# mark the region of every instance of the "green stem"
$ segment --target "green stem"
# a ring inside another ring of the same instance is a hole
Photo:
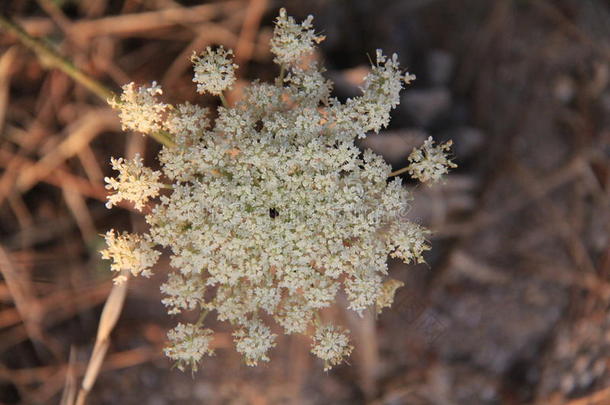
[[[59,69],[69,76],[104,100],[107,100],[115,95],[111,91],[102,84],[77,68],[70,62],[57,53],[50,45],[43,41],[33,37],[16,23],[4,16],[0,15],[0,27],[2,27],[17,37],[21,43],[38,54],[42,61],[50,67]]]
[[[80,70],[70,61],[59,54],[51,45],[44,41],[36,38],[27,33],[24,29],[15,22],[5,16],[0,15],[0,26],[17,37],[20,42],[38,55],[41,61],[49,67],[58,69],[89,90],[106,102],[116,96],[111,90],[91,76]],[[160,143],[168,147],[172,147],[176,145],[171,138],[170,134],[165,132],[151,133],[151,137]]]
[[[174,147],[176,145],[171,136],[168,132],[164,131],[158,131],[160,132],[155,132],[147,135],[149,135],[150,136],[158,142],[167,147],[170,148]]]
[[[195,324],[198,327],[200,327],[205,319],[209,312],[209,310],[205,309],[207,310],[202,311],[198,319]]]
[[[320,326],[323,324],[322,320],[318,311],[317,311],[315,312],[314,313],[315,323]]]
[[[224,107],[228,109],[229,107],[229,105],[223,93],[220,93],[219,96],[222,103]]]

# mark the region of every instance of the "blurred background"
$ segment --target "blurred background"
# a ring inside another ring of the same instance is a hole
[[[378,317],[357,318],[337,305],[332,314],[350,327],[356,349],[349,363],[326,373],[310,352],[307,338],[281,336],[268,364],[247,368],[232,347],[229,327],[212,319],[217,351],[194,376],[174,370],[162,354],[166,330],[176,322],[164,313],[158,288],[165,278],[163,261],[151,280],[132,279],[104,361],[87,404],[401,404],[476,405],[481,404],[610,405],[610,4],[601,0],[241,0],[217,1],[130,0],[4,0],[0,12],[18,22],[31,36],[46,40],[77,66],[116,92],[123,83],[159,81],[169,102],[189,101],[214,107],[218,100],[196,95],[189,58],[192,52],[218,43],[236,50],[239,81],[228,99],[237,100],[244,86],[253,79],[272,80],[278,72],[268,48],[273,21],[280,6],[300,20],[313,13],[316,29],[326,37],[316,57],[324,63],[340,100],[355,95],[377,47],[395,53],[417,79],[404,93],[389,129],[361,143],[383,154],[396,170],[404,166],[410,150],[431,134],[437,141],[453,140],[457,168],[438,187],[407,185],[415,195],[410,216],[435,230],[427,265],[409,266],[391,261],[391,276],[406,281],[393,306]],[[121,132],[118,118],[101,99],[25,47],[15,35],[0,30],[0,404],[58,404],[65,387],[79,386],[92,352],[101,312],[112,286],[109,265],[100,259],[101,234],[110,229],[143,229],[143,217],[128,206],[106,210],[103,177],[109,175],[109,156],[129,156],[139,151],[153,167],[158,146],[152,139]]]

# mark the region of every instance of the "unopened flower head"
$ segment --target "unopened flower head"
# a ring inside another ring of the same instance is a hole
[[[391,110],[399,103],[399,92],[410,76],[404,74],[395,55],[389,58],[378,52],[375,65],[363,84],[363,95],[342,102],[330,96],[331,84],[316,63],[298,63],[319,38],[314,35],[310,17],[300,25],[281,11],[271,45],[284,74],[273,83],[255,82],[244,90],[244,97],[233,106],[219,107],[213,122],[203,115],[208,111],[191,105],[169,106],[160,127],[172,135],[175,147],[164,146],[159,156],[162,178],[154,172],[143,172],[139,165],[119,167],[119,179],[108,183],[117,185],[118,193],[110,197],[113,204],[123,199],[151,205],[147,219],[150,229],[146,237],[171,252],[169,278],[161,290],[167,295],[163,302],[171,314],[193,310],[215,313],[218,320],[233,324],[235,346],[249,366],[268,360],[275,340],[271,322],[287,334],[297,333],[310,334],[315,326],[312,351],[330,368],[342,362],[352,351],[347,332],[334,325],[319,326],[319,312],[334,304],[339,293],[347,297],[350,309],[359,312],[389,305],[395,288],[386,287],[388,254],[408,262],[421,262],[423,252],[429,248],[426,228],[399,218],[411,197],[399,178],[387,179],[392,169],[380,156],[367,149],[362,154],[354,140],[388,125]],[[199,89],[218,95],[235,80],[228,51],[208,51],[195,59],[195,79]],[[168,354],[186,364],[198,363],[201,351],[193,351],[172,334]],[[135,183],[133,190],[123,183],[126,178]],[[135,173],[122,173],[121,168]]]

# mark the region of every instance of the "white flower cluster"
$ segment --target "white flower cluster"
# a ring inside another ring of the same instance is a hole
[[[102,258],[108,260],[112,260],[111,269],[119,273],[123,270],[129,270],[134,276],[141,275],[149,278],[152,274],[151,269],[157,261],[161,253],[154,249],[154,245],[147,235],[142,236],[125,232],[117,235],[112,229],[105,234],[105,239],[107,248],[101,251]],[[126,278],[122,275],[118,275],[113,281],[118,284],[124,282]]]
[[[441,180],[442,176],[448,173],[449,169],[457,167],[447,156],[452,144],[452,140],[442,144],[436,145],[432,137],[429,137],[420,148],[414,148],[408,158],[410,163],[408,172],[410,176],[424,183],[429,182],[435,183]]]
[[[202,55],[193,54],[191,60],[194,66],[194,75],[193,82],[197,83],[197,91],[202,94],[207,93],[215,95],[221,95],[223,91],[230,89],[235,80],[235,70],[238,66],[232,62],[233,50],[226,50],[221,46],[215,50],[208,46]]]
[[[349,342],[349,330],[342,331],[337,327],[331,324],[318,326],[313,338],[313,342],[311,352],[324,361],[324,371],[327,371],[334,366],[342,363],[346,357],[349,357],[353,349]]]
[[[199,362],[204,355],[212,355],[214,352],[210,345],[211,340],[213,339],[213,331],[210,329],[204,329],[194,324],[185,324],[179,323],[175,328],[169,331],[168,338],[171,343],[165,350],[165,354],[170,358],[176,362],[176,366],[182,371],[187,367],[191,368],[193,372],[197,370]]]
[[[309,15],[301,24],[297,24],[293,17],[288,16],[286,10],[282,8],[276,21],[276,29],[271,40],[271,52],[275,55],[274,62],[281,66],[285,67],[295,65],[300,61],[302,57],[314,51],[315,47],[314,43],[319,43],[325,38],[322,36],[316,36],[313,30],[313,16]]]
[[[313,43],[320,39],[312,31],[311,18],[299,25],[282,10],[273,36],[272,49],[284,69],[274,84],[255,82],[245,90],[243,99],[232,107],[219,107],[214,123],[205,117],[206,110],[192,105],[168,106],[150,98],[139,100],[153,110],[156,104],[165,105],[166,117],[160,124],[162,130],[172,135],[175,146],[164,146],[159,156],[166,185],[146,218],[151,228],[146,237],[171,251],[169,280],[162,287],[165,304],[172,315],[186,310],[213,311],[219,320],[230,322],[234,327],[235,346],[250,366],[269,359],[268,352],[276,343],[268,321],[274,320],[286,334],[299,333],[313,334],[312,352],[324,361],[326,370],[342,362],[352,351],[347,331],[317,321],[319,312],[335,303],[337,294],[346,294],[351,309],[357,312],[390,306],[399,282],[386,283],[388,254],[408,262],[423,262],[422,253],[428,249],[427,230],[418,225],[399,218],[410,197],[398,178],[387,181],[392,168],[369,149],[362,153],[355,145],[355,138],[388,125],[390,111],[398,104],[401,86],[412,77],[400,70],[396,55],[388,59],[379,50],[376,63],[363,86],[363,95],[343,103],[330,97],[331,85],[314,63],[305,68],[297,61],[313,49]],[[157,172],[146,172],[137,164],[125,165],[121,160],[119,180],[108,180],[118,193],[110,197],[112,204],[123,197],[141,205],[161,192]],[[180,325],[169,334],[170,346],[165,353],[183,365],[195,366],[208,350],[209,333],[197,325]],[[228,88],[235,78],[229,52],[212,53],[208,50],[206,56],[194,58],[197,82],[200,89],[216,94]],[[117,105],[124,117],[124,110],[137,110],[126,103]],[[136,273],[141,272],[142,264],[135,260]],[[152,94],[147,90],[138,90],[137,94]],[[134,170],[132,174],[123,173],[123,169]]]
[[[136,88],[134,83],[125,84],[122,88],[123,91],[119,100],[113,99],[107,101],[111,107],[119,110],[119,114],[122,124],[122,129],[145,133],[150,133],[160,131],[163,125],[163,121],[168,105],[157,101],[155,97],[162,94],[162,88],[154,81],[150,88],[142,87]]]
[[[159,181],[161,173],[150,169],[144,166],[142,158],[137,153],[133,160],[127,161],[122,158],[111,158],[111,164],[113,169],[120,172],[118,178],[113,178],[105,177],[106,189],[115,191],[115,193],[109,196],[105,207],[109,208],[121,201],[125,200],[133,202],[136,209],[141,210],[149,199],[156,197],[163,186]]]
[[[235,338],[236,350],[244,355],[245,363],[249,366],[256,366],[259,361],[269,361],[267,354],[268,350],[275,346],[275,339],[277,335],[272,333],[269,327],[257,318],[245,321],[240,328],[232,334]]]

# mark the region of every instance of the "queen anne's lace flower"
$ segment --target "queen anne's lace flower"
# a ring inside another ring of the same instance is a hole
[[[351,309],[359,313],[369,308],[389,306],[396,285],[386,286],[388,254],[408,262],[423,262],[422,253],[429,248],[425,228],[400,218],[411,197],[398,177],[387,181],[392,169],[381,157],[367,149],[363,154],[353,141],[371,131],[378,131],[389,123],[390,111],[398,104],[400,89],[413,77],[401,71],[396,55],[388,58],[378,51],[375,65],[363,84],[363,94],[344,103],[329,97],[331,87],[316,64],[299,63],[319,39],[313,32],[310,17],[300,25],[281,10],[271,47],[284,73],[274,84],[254,82],[236,105],[219,107],[213,123],[205,116],[206,110],[192,105],[166,106],[159,127],[173,136],[175,147],[164,146],[159,156],[165,185],[160,184],[159,173],[142,169],[140,159],[135,165],[119,161],[119,179],[108,181],[117,192],[110,200],[111,204],[125,198],[141,206],[166,188],[146,218],[151,240],[171,252],[169,281],[162,286],[169,313],[191,310],[215,312],[218,320],[233,324],[236,347],[250,366],[269,359],[268,351],[276,344],[267,320],[277,322],[286,334],[310,332],[320,310],[334,304],[337,294],[346,294]],[[199,90],[220,95],[235,79],[229,51],[208,51],[195,59],[195,79]],[[327,369],[342,362],[352,351],[347,333],[331,325],[317,326],[312,352],[324,360]],[[196,365],[207,345],[186,346],[184,337],[201,333],[182,329],[172,333],[167,353],[182,365]],[[116,105],[127,110],[121,117],[135,118],[132,104]],[[427,149],[413,164],[418,164],[434,153]],[[135,273],[142,272],[142,265],[134,260]],[[138,100],[149,106],[151,100]]]
[[[176,109],[170,113],[165,125],[169,133],[173,135],[177,143],[184,145],[198,141],[204,133],[210,122],[207,116],[209,113],[208,109],[186,102],[185,104],[178,105]]]
[[[311,352],[324,361],[324,371],[329,371],[332,367],[342,363],[344,359],[350,356],[353,348],[349,343],[348,330],[343,331],[331,324],[319,325],[314,335]]]
[[[271,50],[275,55],[274,62],[282,66],[288,66],[293,65],[300,61],[301,57],[314,51],[315,47],[314,44],[322,41],[324,37],[315,35],[312,24],[313,16],[309,15],[301,24],[297,24],[293,17],[288,16],[286,10],[282,8],[276,21],[276,28],[271,43]]]
[[[438,182],[444,175],[448,173],[449,169],[457,167],[448,157],[448,153],[452,144],[452,140],[443,144],[435,145],[432,137],[429,137],[420,148],[414,148],[408,158],[410,163],[409,168],[409,174],[414,178],[422,182]]]
[[[221,46],[214,51],[211,47],[207,47],[205,52],[200,55],[194,53],[191,58],[194,68],[194,75],[193,82],[197,83],[197,91],[202,94],[207,93],[215,95],[221,95],[223,91],[230,89],[235,81],[235,70],[238,66],[232,62],[233,50],[226,50]]]
[[[213,331],[209,329],[204,329],[194,324],[185,324],[179,323],[176,327],[168,332],[168,338],[171,344],[165,350],[165,354],[171,359],[176,361],[176,367],[182,371],[189,366],[193,372],[197,370],[199,362],[204,355],[212,355],[214,352],[210,345],[213,338]]]
[[[157,261],[160,254],[154,247],[148,236],[143,236],[124,232],[120,234],[116,234],[114,230],[110,230],[105,235],[105,239],[107,248],[101,251],[102,258],[113,261],[110,269],[119,273],[123,270],[129,270],[134,276],[141,275],[147,277],[152,275],[151,269]],[[120,283],[126,280],[123,276],[119,276],[115,279],[115,283]]]
[[[192,310],[205,307],[204,296],[206,290],[205,286],[192,277],[185,276],[173,273],[169,275],[167,282],[161,285],[161,292],[167,296],[161,301],[168,309],[168,314],[177,314],[184,310]]]
[[[390,251],[390,256],[394,258],[398,258],[402,260],[406,263],[424,263],[422,253],[430,249],[430,247],[425,240],[431,231],[415,223],[398,224],[393,224],[390,228],[390,233],[394,234],[393,238],[388,239],[388,244]]]
[[[248,366],[256,366],[259,361],[269,362],[269,358],[267,355],[268,350],[275,346],[275,339],[277,335],[272,334],[270,328],[258,320],[254,319],[244,323],[243,327],[232,334],[235,338],[236,348],[238,352],[243,354],[245,362]]]
[[[118,110],[122,125],[122,130],[130,130],[146,134],[150,134],[162,130],[164,116],[168,108],[167,104],[162,103],[157,100],[157,96],[162,95],[162,88],[153,81],[151,87],[138,87],[132,82],[121,87],[123,91],[118,101],[115,99],[108,100],[111,107]]]
[[[141,210],[146,202],[150,199],[156,197],[163,185],[159,180],[161,176],[160,172],[151,170],[143,165],[143,160],[137,153],[133,160],[129,161],[122,158],[111,158],[112,169],[120,172],[118,178],[113,178],[105,177],[106,189],[115,191],[115,193],[108,196],[108,201],[105,207],[110,208],[122,200],[132,201],[136,209]]]

